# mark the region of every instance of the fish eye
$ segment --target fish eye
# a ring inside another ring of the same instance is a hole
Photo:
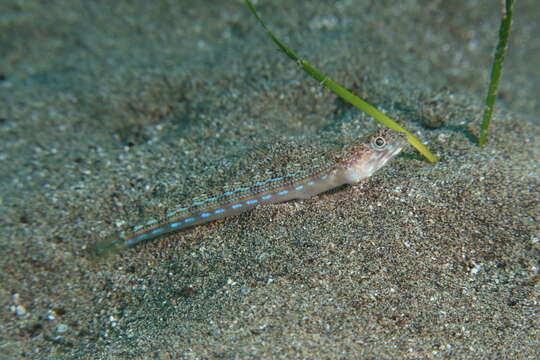
[[[386,145],[386,140],[382,137],[376,137],[378,138],[374,139],[373,144],[374,148],[378,150],[382,150]]]

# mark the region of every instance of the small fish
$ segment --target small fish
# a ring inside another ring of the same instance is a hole
[[[321,165],[311,165],[308,170],[265,179],[260,179],[248,185],[240,186],[235,189],[224,191],[219,195],[207,198],[169,212],[160,219],[152,219],[143,224],[115,234],[95,244],[92,250],[93,255],[101,256],[119,251],[167,234],[205,223],[251,210],[257,205],[279,203],[296,199],[307,199],[316,195],[346,184],[355,184],[373,174],[402,150],[406,143],[406,138],[402,133],[389,129],[379,129],[376,134],[348,145],[334,155],[331,160]]]

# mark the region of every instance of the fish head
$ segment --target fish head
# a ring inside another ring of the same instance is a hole
[[[386,128],[381,128],[374,134],[354,144],[346,150],[346,154],[343,158],[342,165],[344,167],[346,182],[351,184],[356,183],[365,178],[369,177],[386,164],[391,159],[400,153],[407,143],[406,135],[398,131]]]

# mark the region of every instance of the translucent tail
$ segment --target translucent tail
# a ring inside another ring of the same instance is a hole
[[[95,243],[90,249],[90,253],[93,258],[104,258],[121,251],[130,247],[130,243],[125,239],[122,233],[117,233],[109,236]]]

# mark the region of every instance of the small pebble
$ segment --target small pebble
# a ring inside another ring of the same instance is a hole
[[[17,305],[15,308],[15,312],[17,316],[24,316],[26,314],[26,310],[24,306],[22,305]]]
[[[68,330],[68,326],[64,324],[60,324],[56,327],[56,331],[58,334],[62,334],[67,332]]]

